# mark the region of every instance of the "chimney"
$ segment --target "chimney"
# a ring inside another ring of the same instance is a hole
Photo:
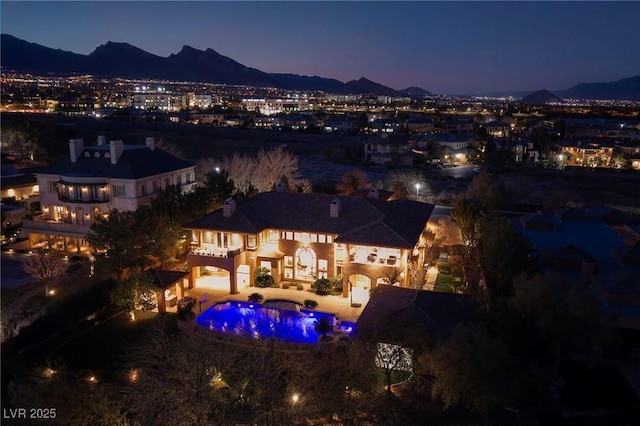
[[[330,204],[330,217],[336,218],[339,216],[341,209],[341,204],[340,200],[336,198]]]
[[[76,162],[77,160],[81,155],[84,150],[84,144],[83,139],[70,139],[69,143],[70,151],[70,156],[71,162]]]
[[[277,192],[286,192],[286,185],[281,181],[276,185],[275,190]]]
[[[97,143],[98,146],[105,145],[106,143],[106,137],[104,136],[98,136]]]
[[[236,209],[236,205],[235,201],[231,198],[228,198],[223,204],[223,217],[231,217],[234,213]]]
[[[146,137],[145,143],[148,148],[152,151],[156,150],[155,149],[155,138],[153,137]]]
[[[377,188],[373,187],[372,187],[369,192],[368,194],[368,198],[375,199],[379,199],[379,191]]]
[[[117,140],[115,141],[110,141],[110,152],[111,164],[117,164],[117,163],[124,151],[124,144],[122,140]]]

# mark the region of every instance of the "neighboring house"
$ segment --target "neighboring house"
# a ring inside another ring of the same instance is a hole
[[[564,140],[556,143],[556,146],[560,149],[563,154],[567,154],[569,157],[566,164],[570,165],[596,167],[601,166],[607,167],[610,166],[614,149],[613,143],[599,142],[584,143],[577,140]]]
[[[483,126],[486,130],[488,135],[492,136],[496,138],[505,138],[510,136],[511,130],[511,125],[503,121],[495,120],[497,121],[492,121],[484,124]]]
[[[619,211],[608,207],[596,207],[587,209],[569,208],[552,213],[523,216],[515,226],[532,245],[534,257],[538,260],[543,273],[559,274],[563,279],[578,281],[597,289],[602,300],[601,308],[618,319],[618,327],[640,329],[640,281],[636,278],[640,276],[640,239],[633,240],[629,238],[631,218]]]
[[[253,112],[258,112],[265,115],[270,115],[282,113],[288,113],[301,111],[309,109],[309,104],[308,99],[304,98],[248,98],[246,99],[242,99],[242,104],[243,110]]]
[[[224,114],[207,113],[193,112],[189,114],[189,121],[195,124],[199,124],[220,125],[224,120]]]
[[[126,145],[120,140],[105,144],[105,137],[99,137],[96,146],[85,146],[82,139],[70,139],[70,155],[36,174],[39,188],[42,214],[33,219],[23,221],[23,233],[29,236],[31,247],[53,238],[58,248],[79,252],[87,248],[85,236],[96,217],[107,215],[111,209],[126,211],[136,210],[140,205],[148,203],[160,190],[172,185],[179,185],[185,192],[195,187],[195,166],[156,148],[154,138],[146,138],[146,145]]]
[[[263,193],[239,203],[230,199],[225,202],[222,209],[211,213],[183,227],[191,232],[191,250],[187,258],[192,286],[228,289],[232,294],[253,284],[257,267],[266,267],[277,282],[292,280],[311,284],[318,278],[343,277],[343,297],[352,296],[353,300],[367,301],[370,289],[381,283],[388,283],[390,275],[403,286],[409,285],[409,263],[413,262],[420,267],[424,262],[424,249],[430,236],[426,228],[434,206],[409,200],[383,201],[375,198],[375,191],[368,197],[286,192],[281,186],[276,192]]]
[[[410,144],[407,137],[403,135],[395,135],[383,134],[379,136],[367,138],[364,142],[364,159],[365,163],[369,162],[383,165],[394,166],[413,166],[413,155]]]
[[[408,132],[412,134],[426,134],[433,133],[435,129],[435,123],[432,119],[419,118],[414,119],[410,119],[406,121],[406,127]]]
[[[380,119],[375,119],[369,122],[368,128],[371,133],[400,133],[402,130],[402,123],[396,119],[382,118],[378,118]]]
[[[437,144],[443,148],[445,158],[447,157],[452,162],[466,163],[468,155],[471,149],[471,144],[476,138],[476,134],[465,134],[435,133],[433,134],[425,135],[418,137],[413,141],[413,145],[416,150],[420,152],[426,151],[431,144]]]
[[[255,127],[260,128],[267,128],[269,129],[279,127],[282,125],[282,118],[275,116],[257,116],[252,119]]]
[[[39,202],[39,188],[37,179],[34,173],[42,169],[40,168],[35,168],[15,169],[9,166],[5,167],[3,165],[0,183],[1,187],[2,200],[14,200],[20,203],[29,211],[32,205]]]
[[[306,114],[296,114],[294,115],[287,115],[281,118],[282,124],[283,127],[287,127],[293,130],[305,130],[311,127],[315,126],[316,122],[314,116]]]
[[[448,120],[444,122],[444,127],[445,133],[461,135],[467,135],[473,132],[474,128],[474,124],[472,119],[460,119],[456,119]]]
[[[355,118],[347,115],[343,115],[341,116],[335,116],[328,118],[324,120],[322,128],[325,133],[348,133],[358,129],[357,127]]]

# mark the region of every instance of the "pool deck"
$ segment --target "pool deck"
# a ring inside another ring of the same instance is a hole
[[[255,293],[259,293],[265,296],[263,300],[274,299],[278,299],[287,300],[303,304],[305,299],[312,299],[318,302],[318,306],[314,310],[334,314],[341,321],[345,321],[356,322],[364,308],[365,304],[358,308],[351,307],[350,299],[338,296],[320,296],[306,290],[263,288],[250,287],[245,289],[240,290],[238,294],[230,294],[226,291],[217,290],[213,290],[205,288],[194,288],[187,291],[187,295],[199,301],[203,295],[207,294],[207,302],[200,307],[202,312],[214,304],[219,302],[234,301],[247,301],[250,294]],[[196,305],[196,315],[200,312],[199,307]]]

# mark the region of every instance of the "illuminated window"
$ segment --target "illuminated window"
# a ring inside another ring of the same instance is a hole
[[[268,241],[272,242],[276,242],[278,241],[280,236],[278,231],[273,230],[269,230],[268,233]]]
[[[319,235],[318,236],[318,242],[320,243],[324,243],[328,242],[326,240],[326,236],[322,234],[321,234]]]
[[[124,185],[112,185],[112,191],[113,197],[121,198],[125,198],[125,189]]]
[[[257,239],[256,235],[247,235],[247,248],[251,249],[255,249],[257,246]]]
[[[328,267],[328,263],[326,259],[318,259],[318,270],[321,271],[327,271]]]

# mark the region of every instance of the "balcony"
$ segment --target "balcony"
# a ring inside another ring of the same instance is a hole
[[[190,254],[209,257],[233,258],[245,251],[241,247],[228,249],[205,245],[197,246],[199,245],[194,245],[191,249]]]
[[[32,220],[23,220],[23,232],[42,234],[63,235],[77,237],[84,237],[90,229],[90,223],[86,224],[77,224],[69,223],[57,220],[51,220],[41,216],[37,216]]]
[[[99,197],[81,197],[77,198],[64,195],[65,194],[58,193],[58,199],[61,201],[73,203],[106,203],[110,201],[110,197],[107,195]]]
[[[398,254],[393,252],[389,252],[385,250],[373,251],[369,251],[361,249],[356,250],[351,250],[349,257],[349,262],[354,263],[367,264],[374,266],[379,266],[396,267],[400,266],[400,260]]]

